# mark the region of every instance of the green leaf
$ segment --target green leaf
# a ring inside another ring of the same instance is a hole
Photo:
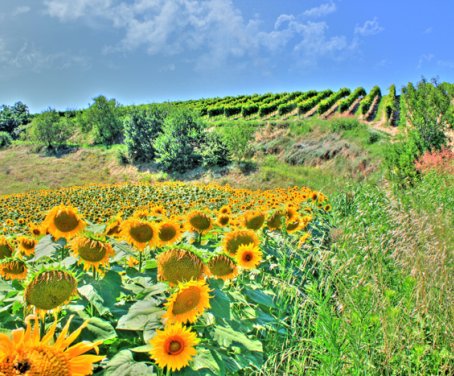
[[[106,367],[105,376],[153,376],[157,374],[154,371],[153,367],[149,366],[144,362],[136,362],[133,357],[131,351],[127,350],[122,350],[117,354],[107,363]]]
[[[85,338],[88,336],[84,334],[84,339],[87,340],[93,341],[93,342],[101,340],[104,341],[117,337],[117,333],[111,323],[98,317],[92,317],[89,319],[88,326],[83,330],[90,334],[90,338]]]
[[[213,337],[220,345],[226,348],[231,347],[232,343],[236,343],[240,344],[250,351],[263,352],[263,349],[261,341],[250,339],[244,334],[240,332],[235,331],[231,328],[224,327],[220,326],[216,326],[214,330]]]
[[[243,291],[246,296],[254,302],[265,307],[270,308],[275,308],[275,305],[273,301],[273,297],[258,289],[254,290],[247,288],[243,290]]]
[[[230,300],[228,296],[223,292],[219,290],[215,289],[212,294],[212,299],[210,299],[211,311],[217,319],[222,319],[229,320],[231,319],[230,308]]]
[[[143,330],[147,327],[148,328],[153,325],[157,327],[161,326],[161,318],[164,312],[163,309],[156,306],[150,301],[145,300],[143,301],[139,301],[132,305],[129,310],[128,313],[120,318],[117,325],[117,329],[124,330],[131,330],[138,331]]]
[[[36,246],[35,251],[34,257],[29,261],[34,262],[38,260],[43,257],[51,257],[53,253],[60,249],[61,249],[62,245],[53,241],[51,236],[50,235],[46,235],[40,240]]]
[[[84,297],[91,303],[101,316],[102,316],[111,312],[110,311],[104,304],[104,299],[100,296],[92,284],[87,284],[83,286],[78,288],[78,291],[80,295]]]

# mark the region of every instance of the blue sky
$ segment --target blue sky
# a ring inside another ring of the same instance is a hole
[[[125,104],[253,93],[363,86],[368,89],[376,83],[386,90],[392,82],[399,87],[410,81],[418,81],[423,75],[428,78],[437,76],[442,81],[454,82],[454,52],[453,46],[454,1],[389,0],[373,1],[340,0],[35,0],[1,0],[0,17],[0,104],[10,104],[22,99],[35,113],[50,107],[61,109],[86,107],[96,95],[103,94]]]

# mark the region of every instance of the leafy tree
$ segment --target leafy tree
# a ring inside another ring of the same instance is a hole
[[[19,126],[27,124],[30,120],[30,115],[29,110],[27,105],[20,101],[18,101],[12,106],[2,105],[0,111],[0,131],[8,132],[12,136],[15,138],[18,136],[19,130]]]
[[[11,145],[12,141],[12,139],[9,133],[1,131],[0,132],[0,149],[5,148]]]
[[[434,78],[430,83],[423,78],[415,87],[411,82],[403,90],[407,118],[417,131],[423,144],[424,149],[432,150],[435,149],[440,150],[447,142],[447,136],[445,132],[450,116],[451,97],[445,85],[440,85]]]
[[[253,155],[254,151],[251,142],[256,129],[256,127],[252,125],[244,124],[237,124],[224,127],[220,131],[224,142],[226,144],[230,154],[236,161],[240,162]]]
[[[227,146],[220,135],[213,132],[209,132],[206,136],[204,144],[201,148],[202,164],[204,167],[225,166],[230,163],[230,154],[229,150]]]
[[[101,95],[93,99],[94,101],[86,111],[85,118],[86,123],[83,128],[88,131],[92,130],[94,138],[94,143],[97,144],[111,145],[121,140],[122,134],[122,123],[118,112],[119,104],[115,99],[107,99],[105,96]]]
[[[39,143],[44,144],[49,149],[54,149],[59,146],[66,143],[71,134],[69,126],[66,118],[61,118],[57,112],[53,109],[49,108],[48,110],[36,116],[31,123],[29,131],[32,139]]]
[[[154,142],[160,133],[162,128],[167,111],[161,107],[153,106],[148,109],[134,109],[129,117],[125,122],[124,128],[125,138],[125,143],[127,147],[129,159],[134,162],[138,161],[145,162],[153,160],[155,157],[155,153]]]
[[[174,171],[183,172],[199,165],[201,161],[200,148],[204,141],[204,136],[205,125],[200,119],[195,112],[185,108],[174,108],[168,115],[163,122],[162,133],[155,139],[154,146],[157,156],[156,161],[167,171]]]

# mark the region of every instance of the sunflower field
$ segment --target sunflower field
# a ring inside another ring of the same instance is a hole
[[[305,187],[282,188],[271,190],[234,189],[228,186],[168,182],[151,185],[147,184],[98,185],[39,191],[0,197],[0,376],[23,375],[199,375],[264,374],[262,370],[285,354],[287,340],[293,336],[293,327],[303,324],[297,308],[307,300],[306,293],[323,272],[323,258],[329,248],[330,217],[331,205],[324,194]]]

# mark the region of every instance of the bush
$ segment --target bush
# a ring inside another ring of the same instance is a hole
[[[29,112],[28,106],[23,103],[19,101],[12,106],[2,105],[0,109],[0,132],[6,132],[10,134],[13,138],[18,138],[20,131],[21,126],[29,123],[31,118]]]
[[[205,125],[199,118],[196,113],[186,108],[176,108],[169,112],[163,123],[162,132],[155,140],[153,145],[156,153],[156,160],[162,167],[166,171],[172,171],[183,172],[201,164],[201,156],[199,147],[203,144]]]
[[[355,100],[361,96],[365,96],[366,92],[364,88],[363,87],[359,87],[353,91],[348,97],[342,100],[339,104],[339,106],[338,111],[342,113],[343,112],[347,111],[350,107],[355,101]]]
[[[224,107],[224,115],[227,117],[229,117],[240,113],[242,109],[241,106],[228,106]]]
[[[9,133],[1,131],[0,132],[0,149],[5,148],[11,145],[12,141],[12,138]]]
[[[220,129],[221,135],[223,140],[227,146],[230,154],[236,161],[240,162],[247,158],[252,157],[254,151],[251,144],[252,138],[255,132],[255,126],[246,124],[240,124],[236,125],[232,125],[226,126]]]
[[[109,100],[103,95],[94,98],[94,102],[88,109],[85,114],[87,123],[86,127],[93,132],[94,140],[94,144],[111,145],[120,141],[122,137],[122,124],[119,115],[119,103],[114,99]]]
[[[48,109],[34,118],[28,130],[31,139],[40,144],[44,145],[49,149],[55,149],[65,144],[71,135],[70,124],[69,120],[63,116],[63,118],[53,109]]]
[[[155,153],[154,142],[160,133],[163,125],[166,112],[166,110],[156,106],[150,108],[145,110],[135,109],[125,123],[124,127],[125,137],[125,143],[127,147],[127,152],[129,159],[133,162],[147,162],[152,161],[155,157]]]
[[[350,130],[355,129],[360,127],[360,125],[359,121],[355,118],[338,118],[340,119],[335,119],[330,122],[330,126],[332,131],[334,132],[338,132]]]
[[[390,121],[392,115],[397,111],[397,107],[396,88],[394,84],[390,86],[388,97],[387,95],[384,106],[385,107],[385,111],[386,121]]]
[[[212,107],[208,108],[207,113],[209,117],[214,117],[220,115],[224,113],[224,107],[222,106],[218,107]]]
[[[242,107],[242,111],[241,112],[243,117],[246,117],[256,113],[259,111],[259,106],[255,104],[252,104],[248,103]]]
[[[201,149],[202,165],[205,167],[213,167],[217,166],[222,167],[227,165],[231,162],[229,150],[227,146],[220,135],[212,132],[207,134],[205,138],[205,142]]]
[[[328,110],[341,98],[345,96],[350,94],[350,90],[347,88],[343,88],[341,89],[335,93],[334,93],[327,98],[323,100],[319,103],[318,112],[320,114],[322,114]]]
[[[379,87],[378,86],[374,86],[371,90],[364,98],[361,102],[360,105],[360,110],[362,115],[366,115],[369,110],[371,105],[372,105],[374,98],[377,96],[381,97],[381,92]]]

